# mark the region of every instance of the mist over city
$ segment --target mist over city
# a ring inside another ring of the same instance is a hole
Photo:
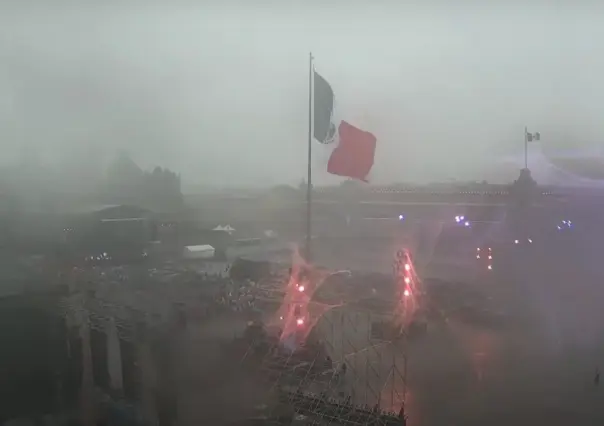
[[[604,38],[604,8],[590,4],[428,2],[262,1],[88,2],[21,0],[0,5],[0,426],[372,425],[389,426],[492,425],[603,425],[604,405],[599,373],[604,364],[603,269],[604,125],[601,119],[604,65],[598,42]]]
[[[3,164],[14,164],[27,159],[39,161],[59,174],[75,170],[91,179],[122,149],[145,168],[158,165],[180,171],[186,184],[269,186],[282,183],[298,183],[305,173],[305,155],[308,51],[316,56],[316,69],[328,78],[335,91],[338,112],[374,133],[379,141],[372,183],[427,182],[454,179],[510,181],[521,167],[500,163],[501,157],[522,157],[523,126],[538,127],[548,142],[543,150],[599,149],[604,132],[598,116],[602,87],[598,80],[604,66],[596,51],[602,32],[599,14],[570,5],[554,8],[497,4],[492,6],[396,5],[388,1],[382,7],[333,2],[328,5],[267,3],[262,6],[244,3],[149,5],[109,2],[102,5],[38,4],[27,2],[4,5],[0,35],[3,68],[0,76]],[[317,182],[334,183],[326,174],[317,174]]]

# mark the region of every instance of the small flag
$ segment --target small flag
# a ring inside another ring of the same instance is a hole
[[[334,93],[329,83],[318,73],[314,72],[314,125],[313,136],[322,144],[329,144],[334,143],[334,148],[329,157],[327,168],[328,173],[340,176],[366,181],[374,162],[376,143],[376,138],[373,134],[360,129],[344,121],[338,121],[337,126],[334,122],[334,106],[335,100]]]
[[[539,132],[531,133],[527,132],[526,137],[528,142],[536,141],[540,141],[540,134]]]

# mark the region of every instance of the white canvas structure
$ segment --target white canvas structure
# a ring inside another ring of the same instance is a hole
[[[123,390],[123,372],[121,354],[121,350],[117,326],[116,325],[115,318],[111,317],[106,325],[107,343],[108,372],[110,381],[110,385],[113,390],[118,391]]]
[[[233,226],[227,224],[226,226],[220,225],[217,226],[212,230],[217,231],[222,231],[226,232],[231,235],[235,232],[235,228],[231,227]]]
[[[273,238],[277,238],[277,236],[278,236],[276,232],[272,230],[265,230],[264,233],[265,237],[273,239]]]
[[[183,257],[186,259],[209,259],[214,257],[215,253],[215,248],[210,245],[195,245],[193,246],[188,246],[184,247],[183,252]]]

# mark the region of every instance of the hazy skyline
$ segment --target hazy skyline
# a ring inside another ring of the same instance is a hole
[[[378,146],[371,181],[377,183],[458,179],[495,179],[508,173],[509,165],[495,167],[501,157],[522,156],[523,126],[542,133],[544,150],[602,147],[604,128],[599,119],[604,87],[599,78],[604,72],[598,41],[604,36],[604,15],[585,9],[507,6],[473,7],[461,2],[456,8],[401,6],[385,1],[379,6],[355,6],[351,3],[331,2],[329,7],[316,2],[282,5],[229,3],[225,6],[132,2],[128,5],[29,7],[30,2],[0,7],[0,139],[5,164],[27,155],[55,165],[85,161],[91,168],[114,157],[117,150],[127,150],[142,167],[161,165],[182,173],[185,183],[227,185],[297,183],[305,176],[309,50],[316,56],[316,68],[333,86],[340,115],[378,136]],[[315,182],[334,183],[342,180],[324,173],[325,156],[316,144]]]

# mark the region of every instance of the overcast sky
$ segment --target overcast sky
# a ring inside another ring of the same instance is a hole
[[[526,6],[515,6],[518,2],[501,2],[507,6],[472,6],[464,1],[454,6],[397,6],[399,0],[365,2],[376,6],[352,6],[358,2],[274,2],[259,1],[215,3],[166,1],[163,5],[140,2],[108,2],[104,6],[59,4],[33,7],[33,0],[14,1],[0,5],[0,160],[4,163],[35,154],[41,161],[64,165],[81,162],[91,170],[123,148],[144,167],[160,164],[181,172],[187,183],[274,185],[299,182],[305,175],[307,127],[308,52],[315,54],[317,70],[331,83],[336,95],[338,115],[374,133],[378,139],[376,161],[370,178],[374,183],[492,178],[498,158],[522,156],[524,126],[543,135],[543,149],[598,148],[604,139],[604,123],[601,119],[604,96],[604,14],[584,8]],[[338,182],[324,173],[326,157],[316,144],[315,177],[318,182]]]

